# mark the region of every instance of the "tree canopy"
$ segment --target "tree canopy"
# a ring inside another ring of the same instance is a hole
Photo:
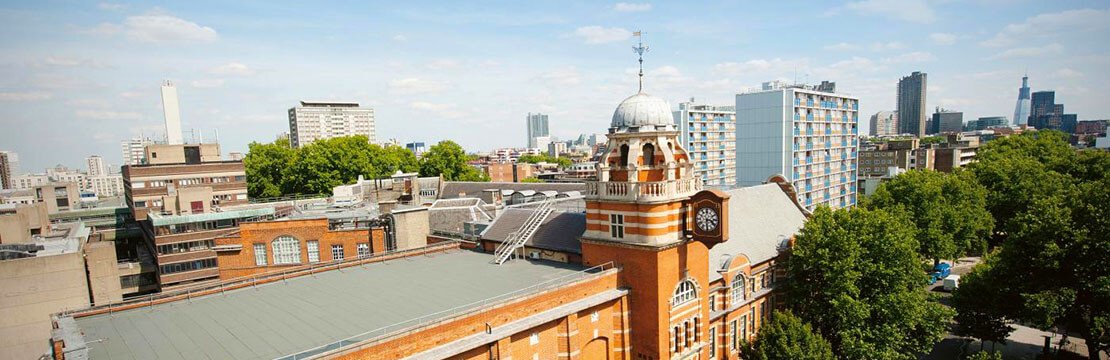
[[[547,154],[538,154],[536,155],[522,155],[518,160],[518,162],[535,164],[543,162],[550,163],[558,164],[559,168],[563,168],[569,167],[573,164],[569,158],[561,157],[553,157]]]
[[[419,168],[421,176],[438,176],[442,175],[445,180],[450,181],[489,181],[489,177],[483,172],[467,163],[469,158],[461,146],[452,141],[446,140],[432,146],[422,157]]]
[[[741,349],[742,358],[753,360],[832,360],[836,358],[828,341],[815,332],[809,324],[804,323],[801,319],[789,312],[775,311],[767,322],[760,327],[757,338],[751,343],[745,344]]]
[[[481,181],[484,175],[476,169],[466,164],[466,155],[459,146],[448,140],[432,147],[438,151],[419,160],[410,150],[393,145],[383,147],[369,142],[366,136],[350,136],[319,140],[299,148],[290,148],[288,140],[280,139],[272,143],[251,143],[244,164],[248,180],[248,195],[255,198],[275,197],[294,194],[328,194],[336,186],[354,183],[360,175],[368,179],[385,178],[399,171],[408,173],[420,171],[423,176],[438,176],[445,169],[452,171],[444,176],[449,180],[456,180],[459,173],[468,174],[466,180]],[[450,148],[452,156],[442,156],[446,148]]]
[[[799,317],[806,320],[831,343],[834,353],[846,358],[916,359],[918,355],[929,351],[942,337],[952,312],[931,299],[923,287],[924,278],[913,224],[902,216],[881,210],[860,208],[833,211],[821,206],[801,229],[786,265],[788,277],[784,284],[783,296],[789,309]]]
[[[915,237],[919,242],[918,253],[935,263],[942,259],[950,259],[969,254],[983,254],[986,250],[987,242],[993,227],[993,218],[986,208],[987,191],[969,173],[961,172],[950,174],[927,170],[911,170],[883,183],[874,194],[865,200],[865,206],[895,212],[905,212],[907,217],[915,223]]]

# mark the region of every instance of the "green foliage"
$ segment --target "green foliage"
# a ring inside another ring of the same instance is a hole
[[[291,148],[288,139],[279,139],[271,143],[266,144],[255,142],[249,144],[249,151],[243,160],[248,183],[248,196],[255,198],[279,197],[283,194],[282,189],[283,173],[290,165],[296,152]]]
[[[919,143],[922,145],[946,143],[948,139],[944,136],[930,136],[921,138]]]
[[[833,211],[821,206],[809,219],[798,236],[786,267],[789,277],[784,283],[784,295],[789,309],[808,322],[832,344],[835,353],[844,358],[914,359],[918,354],[926,352],[943,337],[946,324],[953,315],[947,309],[931,299],[922,286],[925,274],[921,271],[914,225],[903,217],[880,210],[861,208]]]
[[[761,326],[757,337],[754,342],[746,344],[741,348],[741,358],[755,360],[835,360],[830,343],[812,330],[810,325],[805,323],[799,318],[791,313],[775,311],[769,320]]]
[[[966,360],[1003,360],[1001,352],[991,352],[981,351],[976,353],[975,353],[966,357]]]
[[[981,254],[985,252],[988,238],[993,228],[993,219],[986,208],[987,191],[970,174],[962,172],[949,174],[927,170],[914,170],[902,174],[881,185],[874,194],[865,201],[866,206],[891,212],[904,212],[915,224],[915,237],[919,242],[918,253],[935,263],[942,259],[950,259],[971,254]]]
[[[540,179],[533,177],[526,177],[528,178],[521,179],[520,182],[523,183],[544,183],[544,181]]]
[[[518,160],[518,162],[537,164],[542,162],[558,164],[560,168],[570,167],[573,164],[569,158],[561,157],[553,157],[547,154],[539,154],[537,155],[522,155]]]
[[[421,176],[441,176],[448,181],[489,181],[488,175],[467,163],[469,158],[461,146],[449,140],[445,140],[438,143],[425,152],[421,158],[420,171]]]
[[[994,263],[994,257],[988,257],[985,261],[960,278],[960,286],[954,292],[952,298],[952,305],[956,310],[954,333],[961,336],[973,337],[985,342],[987,341],[1003,343],[1014,329],[1005,319],[1005,308],[1008,304],[998,303],[1001,294],[1006,292],[1005,287],[1010,285],[1006,282],[994,282],[996,277]]]

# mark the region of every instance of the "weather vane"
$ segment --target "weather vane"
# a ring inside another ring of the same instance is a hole
[[[632,48],[639,56],[639,92],[642,92],[643,86],[643,54],[649,50],[648,47],[643,45],[642,38],[642,31],[637,31],[632,34],[639,38],[638,46]]]

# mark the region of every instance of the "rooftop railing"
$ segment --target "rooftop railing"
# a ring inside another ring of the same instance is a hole
[[[702,190],[703,186],[700,178],[689,178],[685,179],[650,182],[643,182],[595,181],[586,183],[587,187],[585,195],[598,197],[608,200],[623,200],[646,201],[671,199],[677,196],[688,196]]]
[[[470,303],[375,329],[320,346],[280,357],[274,360],[297,360],[313,358],[324,353],[338,350],[372,340],[388,338],[390,335],[420,330],[434,324],[457,319],[499,307],[509,302],[544,291],[557,288],[600,275],[615,268],[611,261],[570,274],[565,275],[542,282],[517,290]]]

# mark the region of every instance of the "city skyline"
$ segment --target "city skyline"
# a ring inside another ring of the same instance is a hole
[[[297,4],[223,4],[227,11],[213,12],[210,4],[177,4],[165,7],[137,3],[63,4],[16,3],[4,5],[0,13],[14,35],[4,47],[0,96],[4,127],[16,130],[0,133],[0,149],[20,153],[23,172],[36,172],[59,163],[76,169],[88,155],[102,155],[106,163],[117,164],[120,141],[145,133],[159,140],[165,128],[158,85],[166,78],[177,83],[183,129],[212,134],[217,128],[225,152],[246,152],[247,142],[271,142],[275,135],[288,130],[286,109],[299,99],[352,100],[375,107],[379,142],[396,137],[400,142],[454,140],[472,152],[519,144],[519,117],[530,112],[548,113],[557,124],[550,135],[569,139],[604,126],[611,115],[611,105],[637,88],[632,32],[641,29],[653,52],[645,59],[645,89],[675,104],[694,96],[706,104],[729,105],[737,92],[774,79],[812,83],[835,80],[841,91],[860,99],[862,116],[894,108],[897,79],[915,70],[930,73],[927,108],[941,106],[966,113],[968,118],[1011,115],[1017,79],[1028,69],[1034,91],[1051,89],[1081,120],[1110,118],[1094,89],[1109,78],[1099,68],[1110,64],[1110,51],[1095,40],[1110,34],[1104,20],[1110,11],[1077,2],[1000,6],[997,2],[945,3],[864,1],[839,4],[779,7],[757,4],[714,5],[711,13],[701,4],[636,3],[504,4],[492,9],[468,9],[449,4],[380,9],[367,5],[307,9]],[[852,25],[829,27],[819,39],[799,30],[831,21]],[[44,137],[71,145],[35,152]],[[679,9],[698,17],[675,17]],[[708,46],[718,46],[720,51],[702,52]]]

